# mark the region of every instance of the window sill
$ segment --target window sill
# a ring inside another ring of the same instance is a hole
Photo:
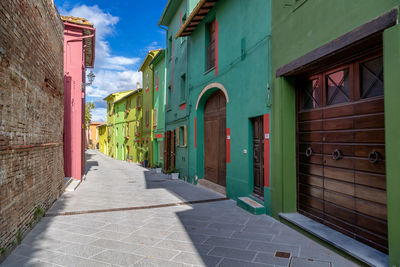
[[[317,237],[329,244],[340,250],[365,263],[372,266],[388,266],[389,262],[388,255],[364,244],[341,233],[329,227],[298,213],[279,213],[279,217],[280,217],[296,226]]]
[[[184,105],[182,104],[186,104],[186,100],[181,100],[179,104],[179,106]]]
[[[167,108],[166,112],[167,110],[167,112],[172,111],[172,108]]]
[[[210,69],[206,71],[205,71],[203,75],[205,75],[213,71],[214,69],[215,71],[215,66]]]

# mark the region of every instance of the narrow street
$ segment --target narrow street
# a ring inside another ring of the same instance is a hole
[[[113,159],[90,149],[87,153],[86,179],[74,192],[64,193],[22,242],[1,266],[211,266],[351,266],[355,265],[277,221],[265,215],[253,215],[236,206],[233,200],[221,200],[224,196],[179,180],[172,180],[166,175],[142,168],[136,164]],[[291,254],[284,257],[276,257],[275,252],[286,252]],[[187,203],[199,201],[204,203]]]

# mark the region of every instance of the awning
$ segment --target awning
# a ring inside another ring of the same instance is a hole
[[[175,38],[176,40],[179,36],[180,37],[190,36],[191,34],[196,28],[208,13],[218,1],[219,0],[200,0],[200,1],[193,10],[192,12],[184,24],[180,29],[176,35]]]

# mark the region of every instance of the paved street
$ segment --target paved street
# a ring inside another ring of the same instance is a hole
[[[103,155],[96,151],[87,151],[87,178],[74,192],[64,193],[22,242],[1,266],[230,266],[354,266],[356,265],[307,238],[268,216],[255,216],[237,207],[233,200],[221,200],[224,196],[179,180],[172,180],[167,176],[141,167],[134,163],[118,161]],[[208,202],[192,204],[182,204],[188,201],[210,200]],[[284,257],[275,257],[277,251],[282,253]],[[156,205],[160,207],[149,207]]]

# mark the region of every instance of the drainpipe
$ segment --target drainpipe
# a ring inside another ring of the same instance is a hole
[[[93,33],[90,35],[84,36],[75,38],[67,41],[67,42],[78,41],[89,38],[93,38],[92,47],[93,54],[92,59],[91,66],[94,66],[95,56],[95,33],[96,29],[95,28],[81,25],[74,24],[66,22],[64,22],[64,25],[67,26],[83,29],[89,30]]]

